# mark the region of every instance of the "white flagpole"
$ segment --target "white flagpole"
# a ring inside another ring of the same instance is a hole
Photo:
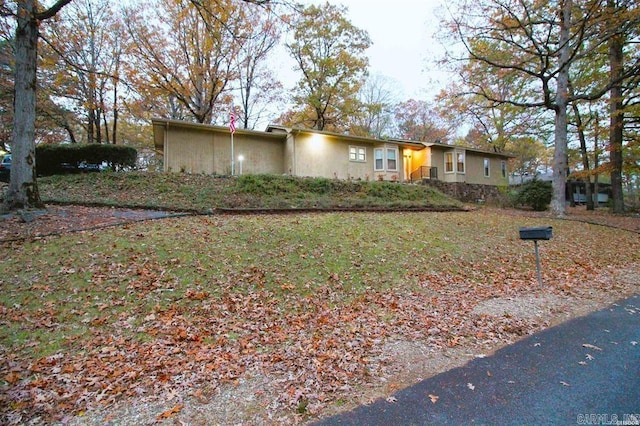
[[[231,176],[234,176],[235,174],[235,170],[234,151],[234,133],[232,130],[231,135]]]

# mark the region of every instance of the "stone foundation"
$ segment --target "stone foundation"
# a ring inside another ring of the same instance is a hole
[[[438,180],[430,179],[426,179],[422,182],[437,189],[447,195],[463,202],[479,203],[500,204],[505,196],[501,194],[497,186],[476,184],[445,182]]]

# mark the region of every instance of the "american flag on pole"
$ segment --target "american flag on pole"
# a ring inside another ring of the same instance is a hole
[[[234,134],[236,129],[235,122],[235,118],[234,109],[233,105],[232,105],[230,113],[230,122],[229,127],[231,134]]]

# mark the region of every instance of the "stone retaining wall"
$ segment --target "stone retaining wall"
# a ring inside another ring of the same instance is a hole
[[[504,196],[500,192],[497,186],[476,184],[445,182],[438,180],[430,179],[426,179],[422,182],[439,190],[449,196],[464,202],[499,204],[503,201]]]

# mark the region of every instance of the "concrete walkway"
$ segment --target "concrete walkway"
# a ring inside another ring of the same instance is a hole
[[[466,365],[432,377],[393,395],[394,402],[382,399],[370,405],[320,421],[316,425],[353,425],[506,424],[640,424],[640,294],[613,304],[608,308],[543,331],[502,349],[489,357],[473,360]]]

